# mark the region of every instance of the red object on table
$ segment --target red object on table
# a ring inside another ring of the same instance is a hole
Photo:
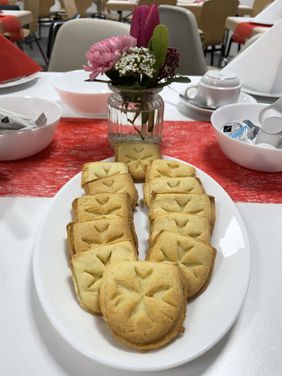
[[[268,25],[256,23],[246,22],[242,22],[236,26],[233,33],[232,37],[232,41],[236,43],[243,44],[244,44],[247,39],[252,35],[252,32],[255,27],[260,27],[258,26],[265,27],[270,27],[273,25]]]
[[[8,5],[9,4],[9,0],[0,0],[0,5]]]
[[[42,70],[42,67],[39,65],[19,48],[5,37],[0,34],[0,83],[21,77],[29,75]]]
[[[12,15],[6,15],[0,14],[0,22],[2,23],[4,31],[5,32],[9,33],[9,40],[13,42],[14,42],[23,38],[23,33],[22,29],[21,24],[18,19],[18,18]]]
[[[107,129],[107,120],[64,118],[59,125],[53,142],[43,151],[32,157],[17,161],[5,162],[0,162],[0,195],[7,196],[26,196],[51,197],[72,177],[80,171],[84,162],[104,160],[114,154],[108,142]],[[224,156],[218,146],[210,123],[204,122],[166,121],[164,126],[162,154],[181,159],[196,166],[204,171],[212,177],[224,188],[234,201],[243,202],[272,203],[282,203],[282,173],[267,173],[252,171],[235,164]]]

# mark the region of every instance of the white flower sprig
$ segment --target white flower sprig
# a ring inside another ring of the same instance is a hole
[[[120,76],[137,75],[141,77],[145,75],[150,78],[154,78],[153,77],[156,71],[155,72],[154,66],[156,62],[155,56],[153,54],[148,48],[140,47],[134,47],[125,52],[120,59],[115,65],[115,68],[118,72]]]

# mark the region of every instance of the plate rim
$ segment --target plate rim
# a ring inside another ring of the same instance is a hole
[[[34,284],[37,296],[48,320],[56,331],[66,343],[93,361],[111,368],[128,371],[138,371],[142,372],[159,371],[168,369],[172,369],[181,365],[187,364],[205,353],[218,343],[228,332],[234,324],[243,306],[248,291],[250,279],[251,267],[251,257],[249,240],[245,225],[239,211],[232,200],[229,195],[218,182],[204,171],[192,164],[180,159],[163,155],[161,159],[172,159],[195,167],[197,173],[202,174],[210,179],[227,199],[231,202],[243,236],[245,245],[244,250],[247,263],[247,274],[245,275],[244,288],[241,298],[236,310],[233,311],[232,318],[227,326],[217,336],[214,340],[197,352],[188,357],[172,362],[166,362],[166,364],[151,366],[149,368],[145,365],[141,367],[127,366],[120,363],[112,362],[108,359],[95,356],[77,343],[73,339],[66,330],[59,325],[53,311],[49,307],[44,296],[44,292],[40,283],[40,279],[37,271],[38,257],[38,251],[36,251],[36,247],[43,223],[48,214],[52,209],[53,203],[55,202],[58,195],[63,195],[68,189],[70,182],[78,178],[81,173],[81,171],[68,180],[62,188],[55,195],[42,213],[40,219],[36,228],[36,232],[33,243],[32,262],[32,271]],[[101,162],[112,161],[112,157],[101,160]],[[157,350],[162,350],[162,348]]]
[[[243,85],[242,86],[242,90],[251,95],[253,95],[261,97],[270,98],[274,98],[272,99],[278,98],[282,96],[282,90],[281,92],[276,94],[264,93],[248,87]]]
[[[40,77],[39,74],[40,73],[39,71],[28,75],[22,76],[16,79],[13,79],[3,84],[0,83],[0,89],[4,89],[24,84],[33,80]]]

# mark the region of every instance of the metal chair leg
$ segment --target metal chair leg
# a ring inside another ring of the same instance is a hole
[[[48,64],[48,59],[47,59],[45,54],[42,48],[38,39],[35,34],[34,32],[32,35],[32,36],[39,50],[44,61],[46,65],[47,68]]]

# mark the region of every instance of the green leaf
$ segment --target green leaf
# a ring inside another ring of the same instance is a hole
[[[174,82],[181,83],[190,83],[191,81],[188,77],[182,76],[178,76],[174,77],[171,78],[167,79],[166,80],[166,81],[158,83],[156,86],[157,88],[161,88],[166,86]]]
[[[157,76],[160,70],[163,66],[165,62],[169,41],[169,36],[167,27],[164,25],[160,24],[155,27],[153,34],[150,40],[148,47],[155,57],[156,58],[155,69],[157,73],[156,76]]]

